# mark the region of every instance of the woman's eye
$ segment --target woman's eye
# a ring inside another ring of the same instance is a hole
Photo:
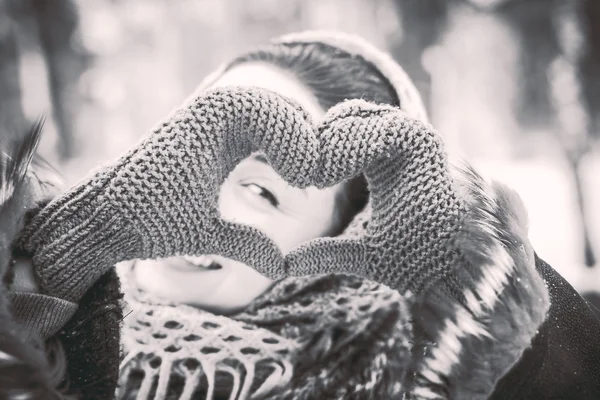
[[[277,207],[279,206],[279,202],[277,198],[269,191],[262,187],[253,183],[245,183],[241,185],[249,189],[255,194],[262,197],[268,201],[273,207]]]

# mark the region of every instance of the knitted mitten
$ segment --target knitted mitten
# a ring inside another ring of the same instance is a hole
[[[262,272],[272,277],[282,276],[283,257],[273,242],[256,229],[220,219],[217,205],[219,189],[229,173],[240,160],[251,154],[254,148],[260,148],[280,175],[292,183],[306,184],[318,157],[316,137],[308,116],[294,103],[266,90],[233,88],[209,91],[177,111],[155,129],[136,147],[113,164],[104,168],[54,201],[34,216],[22,235],[22,247],[32,253],[43,292],[76,302],[91,284],[117,262],[130,259],[156,258],[188,254],[220,254],[249,264],[267,266]]]
[[[453,236],[458,231],[463,203],[453,185],[442,141],[429,125],[408,116],[398,108],[371,104],[361,100],[352,100],[332,108],[318,131],[321,148],[320,168],[315,169],[313,184],[324,188],[364,172],[371,192],[372,215],[363,236],[358,238],[321,238],[305,244],[286,256],[287,267],[290,274],[300,275],[333,272],[346,272],[360,275],[397,289],[402,293],[408,290],[416,294],[438,278],[445,277],[461,258],[453,242]]]

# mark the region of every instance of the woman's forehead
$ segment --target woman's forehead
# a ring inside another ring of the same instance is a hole
[[[321,119],[325,112],[320,105],[315,95],[291,73],[271,64],[263,62],[248,62],[243,64],[237,65],[224,73],[211,86],[211,88],[227,86],[251,86],[263,88],[293,99],[299,103],[311,116],[315,120]]]

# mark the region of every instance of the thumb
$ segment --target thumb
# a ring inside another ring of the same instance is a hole
[[[286,276],[284,266],[283,255],[275,243],[262,232],[257,229],[250,226],[224,220],[219,217],[215,217],[213,224],[215,228],[213,236],[209,246],[202,248],[203,254],[217,254],[246,264],[271,279],[278,279]]]
[[[320,238],[311,241],[299,247],[285,256],[285,268],[288,275],[293,276],[309,275],[327,273],[344,273],[355,274],[365,278],[373,278],[374,270],[369,270],[371,263],[368,262],[368,257],[366,247],[363,241],[359,239],[341,238]]]
[[[394,126],[388,122],[390,117],[402,112],[391,106],[375,104],[362,100],[348,100],[333,107],[328,111],[325,117],[318,127],[318,136],[321,149],[320,167],[314,173],[318,176],[314,178],[318,186],[325,187],[344,181],[364,172],[376,160],[389,157],[393,149],[391,137]]]

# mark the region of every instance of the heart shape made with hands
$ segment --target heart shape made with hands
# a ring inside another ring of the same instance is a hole
[[[88,287],[116,263],[124,260],[205,254],[216,254],[246,263],[270,278],[321,273],[352,273],[384,283],[395,288],[417,290],[428,280],[450,268],[457,256],[449,242],[458,228],[461,203],[453,188],[441,139],[430,126],[391,106],[377,105],[360,100],[347,101],[330,109],[321,123],[314,124],[310,117],[296,102],[264,89],[232,87],[206,91],[177,110],[152,131],[134,148],[111,165],[105,167],[52,202],[33,217],[23,234],[23,248],[31,252],[44,290],[71,301],[79,299]],[[265,234],[249,226],[223,220],[218,212],[218,197],[222,184],[236,165],[257,149],[263,152],[275,171],[290,184],[297,187],[315,186],[321,188],[334,185],[363,173],[369,185],[371,215],[363,235],[358,237],[319,238],[303,244],[284,256]]]
[[[459,225],[463,205],[453,187],[446,154],[440,137],[429,125],[409,116],[396,107],[372,104],[362,100],[349,100],[330,109],[320,124],[314,125],[307,114],[294,102],[280,97],[281,112],[271,126],[264,126],[260,129],[250,129],[249,143],[264,152],[274,170],[291,185],[298,187],[315,186],[321,188],[332,186],[361,174],[365,175],[370,191],[371,217],[361,237],[318,238],[302,244],[284,257],[281,262],[263,264],[255,259],[250,264],[260,272],[272,278],[323,273],[351,273],[382,282],[396,288],[418,291],[427,281],[453,266],[458,257],[450,242]],[[264,136],[264,132],[273,132],[273,128],[288,135]],[[245,126],[258,126],[255,119]],[[235,166],[230,164],[225,171],[230,171]],[[223,177],[214,183],[220,186]],[[278,96],[266,92],[265,96]],[[213,96],[209,91],[205,96]]]

